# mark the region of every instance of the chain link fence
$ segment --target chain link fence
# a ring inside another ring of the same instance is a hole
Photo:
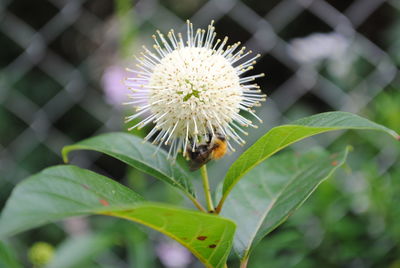
[[[398,84],[398,67],[392,54],[398,48],[385,39],[390,26],[394,24],[400,8],[399,0],[355,0],[351,1],[305,0],[260,1],[254,0],[192,0],[188,1],[168,0],[143,0],[134,2],[132,10],[125,14],[135,31],[135,46],[151,41],[150,35],[157,29],[165,32],[172,28],[183,30],[185,19],[190,19],[195,26],[204,28],[211,20],[215,20],[217,33],[229,36],[232,42],[240,41],[248,48],[263,55],[255,69],[267,75],[258,82],[270,98],[262,107],[260,113],[265,125],[249,138],[249,143],[272,126],[306,115],[331,110],[339,110],[363,114],[380,93]],[[60,151],[63,146],[102,132],[117,131],[123,127],[123,111],[106,103],[101,84],[102,75],[107,66],[116,64],[120,30],[113,1],[55,0],[28,1],[18,0],[1,0],[0,5],[0,175],[0,184],[4,197],[18,181],[48,166],[61,163]],[[377,151],[373,160],[380,163],[380,172],[385,173],[399,158],[399,151],[370,137]],[[74,159],[80,166],[87,167],[115,176],[124,172],[95,162],[98,156],[79,154]],[[343,133],[336,133],[322,140],[316,139],[308,142],[328,145],[335,142]],[[134,46],[129,51],[135,53]]]

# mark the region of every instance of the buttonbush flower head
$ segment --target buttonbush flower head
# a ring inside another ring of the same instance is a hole
[[[143,46],[144,50],[138,58],[137,69],[126,69],[134,75],[127,78],[126,83],[133,92],[129,97],[133,100],[126,103],[136,107],[136,113],[126,118],[127,123],[146,114],[144,119],[129,129],[140,128],[150,123],[155,123],[154,127],[145,138],[160,146],[164,144],[170,146],[168,155],[174,158],[181,149],[185,153],[188,146],[194,150],[200,144],[217,134],[226,137],[229,149],[233,151],[232,141],[238,144],[245,144],[245,140],[240,136],[248,133],[242,127],[257,127],[252,121],[239,113],[243,110],[261,122],[252,108],[259,105],[265,98],[258,85],[253,82],[256,78],[264,76],[264,74],[245,76],[246,72],[252,69],[259,55],[251,56],[252,51],[246,51],[246,47],[240,47],[240,42],[227,46],[228,38],[216,39],[215,28],[212,21],[207,30],[200,29],[194,30],[193,24],[187,21],[187,31],[185,36],[172,30],[165,36],[158,31],[153,37],[155,43],[152,51]]]

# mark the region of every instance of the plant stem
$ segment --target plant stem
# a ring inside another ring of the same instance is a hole
[[[189,198],[198,209],[203,212],[207,212],[205,208],[201,205],[197,199],[192,196],[188,195]]]
[[[225,200],[224,195],[219,202],[217,206],[215,211],[217,215],[218,214],[219,214],[221,210]]]
[[[240,267],[241,268],[247,268],[248,261],[249,259],[247,255],[245,258],[241,260]]]
[[[210,187],[208,177],[206,165],[203,165],[200,170],[201,172],[202,179],[205,196],[206,201],[207,203],[207,207],[209,212],[212,213],[214,212],[214,207],[211,195]]]

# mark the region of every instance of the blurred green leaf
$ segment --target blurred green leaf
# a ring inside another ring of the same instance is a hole
[[[398,116],[400,113],[400,92],[399,88],[392,89],[390,90],[386,90],[380,93],[373,103],[373,109],[368,106],[367,112],[371,118],[375,118],[378,121],[383,123],[389,127],[396,129],[400,127],[400,117]]]
[[[176,240],[186,247],[208,267],[222,267],[231,249],[235,225],[232,221],[213,215],[173,207],[159,204],[144,202],[141,197],[129,189],[110,179],[90,171],[73,166],[57,166],[45,170],[25,180],[14,189],[0,217],[0,237],[11,235],[50,222],[73,216],[95,214],[113,216],[137,222],[160,232]]]
[[[155,253],[152,247],[152,242],[149,238],[149,235],[141,230],[139,226],[132,228],[132,225],[123,227],[123,238],[126,244],[127,250],[129,267],[156,267],[155,260],[156,258]]]
[[[222,211],[221,215],[234,220],[237,224],[237,230],[234,241],[234,249],[242,259],[247,259],[251,251],[260,240],[287,219],[310,195],[322,181],[326,179],[339,167],[345,162],[348,153],[348,149],[338,154],[329,155],[327,152],[320,150],[316,151],[312,151],[302,155],[298,155],[294,153],[285,153],[274,157],[255,168],[245,176],[244,180],[240,181],[230,194]]]
[[[166,151],[160,150],[155,154],[157,147],[149,143],[143,143],[143,139],[137,137],[126,133],[108,133],[84,140],[73,145],[67,146],[63,148],[62,153],[64,161],[68,162],[68,155],[71,151],[80,150],[91,150],[100,152],[106,154],[122,161],[129,165],[155,177],[181,190],[191,199],[195,198],[195,194],[191,182],[191,176],[186,172],[177,164],[173,165],[167,159]]]
[[[127,0],[115,0],[115,12],[118,20],[119,36],[119,51],[122,57],[127,58],[132,52],[132,51],[136,35],[137,35],[137,26],[135,22],[135,19],[133,10],[133,6],[134,2]]]
[[[82,266],[85,262],[89,261],[98,254],[107,249],[110,248],[115,241],[114,237],[109,234],[101,233],[96,234],[88,234],[70,238],[63,242],[58,248],[51,262],[45,267],[50,268],[63,268],[84,267]]]
[[[237,182],[248,172],[263,161],[272,155],[286,147],[296,142],[311,136],[325,132],[337,130],[358,129],[383,131],[399,140],[400,136],[393,130],[351,113],[343,112],[327,112],[300,119],[288,125],[284,125],[273,128],[257,141],[234,162],[229,169],[224,180],[222,197],[217,209],[220,210],[229,193]]]
[[[18,261],[15,255],[7,245],[1,241],[0,242],[0,268],[21,268],[22,266]]]

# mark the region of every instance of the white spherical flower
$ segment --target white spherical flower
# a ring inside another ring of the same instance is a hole
[[[212,21],[207,30],[199,29],[194,33],[192,24],[188,20],[186,42],[180,33],[176,34],[171,30],[166,37],[157,30],[158,37],[153,36],[155,43],[153,52],[145,47],[142,56],[138,58],[137,70],[126,69],[135,74],[128,78],[126,83],[134,93],[129,96],[133,100],[127,103],[136,107],[136,113],[127,117],[127,122],[131,121],[140,116],[145,115],[144,119],[130,129],[142,127],[152,122],[156,125],[144,139],[160,145],[170,145],[169,154],[174,158],[180,149],[185,153],[188,146],[193,149],[217,134],[225,136],[229,150],[234,150],[231,144],[232,140],[241,145],[245,142],[239,134],[248,135],[242,128],[249,126],[256,127],[253,122],[239,113],[244,110],[260,121],[251,108],[260,105],[260,101],[265,101],[265,96],[253,81],[264,74],[247,76],[242,75],[251,69],[259,55],[250,57],[251,51],[245,52],[245,47],[239,48],[240,42],[226,46],[228,38],[214,40],[216,35]]]

